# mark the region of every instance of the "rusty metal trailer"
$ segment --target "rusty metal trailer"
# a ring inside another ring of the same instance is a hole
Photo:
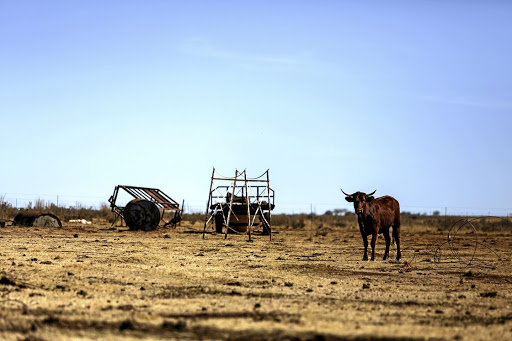
[[[108,199],[112,211],[115,215],[115,219],[112,226],[116,223],[117,218],[124,219],[128,227],[133,230],[140,230],[150,231],[155,229],[159,226],[170,226],[175,227],[181,220],[183,209],[183,203],[181,209],[177,202],[164,192],[156,188],[141,187],[133,186],[119,185],[115,187],[113,195]],[[121,188],[134,198],[123,207],[116,203]],[[166,211],[174,211],[174,216],[169,222],[165,222],[164,215]]]

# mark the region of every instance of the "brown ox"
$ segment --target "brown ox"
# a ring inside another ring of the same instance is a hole
[[[371,244],[372,251],[370,260],[375,261],[375,247],[378,235],[383,233],[386,244],[386,248],[383,260],[386,260],[389,256],[390,239],[389,228],[393,225],[393,238],[396,243],[397,253],[396,260],[401,260],[400,241],[400,211],[399,202],[391,196],[385,196],[374,199],[373,194],[377,191],[367,194],[360,192],[356,192],[352,194],[347,194],[342,190],[346,200],[354,204],[355,213],[357,214],[360,231],[364,245],[364,251],[363,260],[368,260],[368,256],[367,252],[368,246],[367,236],[372,235]]]

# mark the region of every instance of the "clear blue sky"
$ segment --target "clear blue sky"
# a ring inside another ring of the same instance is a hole
[[[254,177],[270,168],[271,184],[276,193],[276,212],[322,212],[335,208],[351,208],[340,193],[340,186],[347,192],[361,191],[392,195],[400,201],[403,211],[452,213],[505,215],[512,212],[511,157],[512,99],[512,2],[505,1],[211,1],[58,1],[0,0],[0,125],[1,137],[0,198],[20,206],[39,198],[68,205],[82,204],[98,206],[110,196],[116,184],[158,187],[180,202],[184,198],[190,210],[204,211],[213,165],[225,176],[245,168]]]

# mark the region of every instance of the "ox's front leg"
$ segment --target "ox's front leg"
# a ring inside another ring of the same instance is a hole
[[[363,240],[364,248],[364,254],[362,259],[363,261],[367,261],[368,259],[368,255],[367,251],[368,247],[368,242],[366,234],[362,231],[361,230],[361,235]]]
[[[375,249],[376,243],[378,236],[377,230],[372,233],[371,246],[372,251],[371,254],[371,261],[374,261],[375,259]]]

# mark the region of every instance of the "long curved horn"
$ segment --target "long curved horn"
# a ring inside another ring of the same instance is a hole
[[[374,194],[376,191],[375,189],[372,193],[366,194],[366,196],[370,196]]]
[[[342,193],[346,195],[347,196],[353,196],[353,194],[349,194],[345,193],[341,188]]]

